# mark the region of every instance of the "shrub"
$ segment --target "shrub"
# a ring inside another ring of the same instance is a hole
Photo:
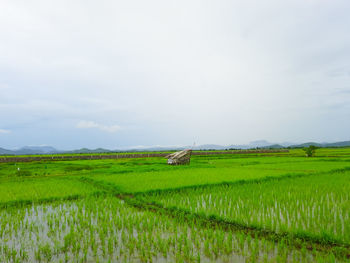
[[[307,157],[311,157],[314,156],[315,152],[317,148],[316,146],[312,145],[308,146],[310,147],[306,147],[302,149],[305,151]]]

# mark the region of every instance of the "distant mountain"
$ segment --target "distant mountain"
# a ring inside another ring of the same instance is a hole
[[[256,140],[258,141],[253,141],[249,143],[249,147],[250,146],[253,148],[260,147],[258,148],[265,147],[271,145],[272,145],[272,143],[265,140]]]
[[[325,144],[327,148],[328,147],[345,147],[350,146],[350,141],[341,141],[343,142],[328,143]]]
[[[156,146],[154,147],[147,147],[137,148],[123,149],[124,153],[125,151],[132,152],[137,152],[152,151],[156,152],[167,151],[178,151],[190,148],[192,147],[186,146],[163,146],[165,147],[160,146]],[[115,151],[119,151],[121,150],[117,150]]]
[[[285,147],[279,144],[271,144],[273,145],[268,145],[263,147],[259,147],[259,148],[266,149],[278,149],[285,148]]]
[[[293,145],[289,146],[292,148],[298,148],[307,147],[311,145],[313,145],[319,147],[349,147],[350,145],[350,141],[340,141],[342,142],[327,143],[323,143],[309,142],[301,144]]]
[[[248,144],[244,145],[232,145],[226,146],[230,149],[248,149],[259,148],[263,148],[267,147],[271,145],[276,145],[273,143],[269,142],[265,140],[256,140],[258,141],[253,141]]]
[[[81,149],[70,151],[64,151],[64,153],[73,153],[71,154],[78,153],[106,153],[111,152],[111,150],[100,148],[95,149],[81,148]]]
[[[0,148],[0,154],[3,155],[8,155],[13,154],[13,151],[2,148]]]
[[[284,147],[288,147],[296,143],[288,142],[283,142],[278,144],[282,145]]]
[[[193,147],[192,148],[192,149],[197,150],[223,150],[227,148],[227,146],[218,145],[212,144],[204,144],[206,145],[201,145]],[[192,147],[187,147],[190,148]]]
[[[25,146],[23,147],[15,150],[11,150],[0,148],[0,154],[5,155],[21,155],[40,154],[46,154],[50,153],[51,154],[60,152],[54,148],[50,146]]]
[[[310,147],[308,146],[313,145],[319,147],[323,147],[322,144],[314,142],[308,142],[306,143],[299,144],[293,145],[291,145],[290,148],[297,148]]]
[[[84,148],[75,150],[67,151],[62,151],[58,150],[53,147],[49,146],[25,146],[19,149],[15,150],[11,150],[0,148],[0,155],[19,155],[42,154],[46,154],[69,153],[73,154],[76,153],[98,153],[121,152],[159,151],[182,150],[191,148],[195,150],[214,150],[237,149],[253,149],[257,148],[266,149],[278,149],[287,147],[294,148],[300,148],[307,147],[310,145],[314,145],[318,147],[350,147],[350,141],[345,141],[330,143],[323,143],[309,142],[300,144],[282,143],[281,144],[273,143],[263,140],[258,140],[245,145],[231,145],[225,146],[213,144],[198,145],[194,147],[188,146],[161,146],[139,147],[126,149],[120,150],[122,149],[111,150],[102,148],[92,149]]]
[[[48,146],[25,146],[16,151],[24,152],[28,152],[43,153],[50,153],[57,152],[57,151],[54,147]]]

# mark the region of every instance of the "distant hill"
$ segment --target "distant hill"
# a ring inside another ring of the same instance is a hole
[[[350,141],[340,141],[342,142],[327,143],[323,143],[309,142],[301,144],[293,145],[289,146],[292,148],[298,148],[307,147],[311,145],[313,145],[319,147],[349,147],[350,145]]]
[[[237,149],[254,149],[258,148],[263,149],[277,149],[289,147],[292,148],[300,148],[307,147],[310,145],[314,145],[318,147],[350,147],[350,141],[345,141],[330,143],[322,143],[310,142],[299,144],[294,144],[290,145],[286,143],[279,144],[275,143],[271,143],[264,140],[260,140],[251,142],[245,145],[231,145],[225,146],[213,144],[198,145],[194,147],[188,146],[163,146],[132,148],[127,149],[119,150],[121,149],[112,150],[101,148],[93,149],[83,148],[75,150],[68,151],[64,151],[58,150],[53,147],[49,146],[25,146],[19,149],[11,150],[0,148],[0,155],[20,155],[43,154],[48,154],[69,153],[73,154],[78,153],[99,153],[122,152],[158,151],[181,150],[191,148],[195,150],[214,150]]]
[[[156,146],[152,147],[153,146],[149,147],[134,148],[119,150],[115,150],[114,152],[118,151],[129,152],[137,152],[152,151],[156,152],[161,151],[173,151],[171,150],[177,151],[186,149],[191,147],[175,146]]]
[[[285,148],[285,147],[279,144],[274,144],[266,146],[262,147],[258,147],[260,148],[265,149],[278,149]]]
[[[272,143],[265,140],[255,140],[257,141],[253,141],[249,143],[249,146],[263,148],[261,147],[266,147],[270,145],[274,145]]]
[[[58,153],[59,151],[54,148],[50,146],[25,146],[23,147],[15,150],[11,150],[0,148],[0,154],[5,155],[24,155],[39,154]]]
[[[25,146],[15,151],[20,152],[24,153],[22,154],[43,153],[53,153],[58,151],[53,147],[49,146]]]
[[[66,151],[63,153],[73,153],[71,154],[78,153],[105,153],[112,152],[111,150],[100,148],[95,149],[81,148],[81,149],[70,151]]]
[[[225,148],[229,147],[227,148],[229,149],[245,149],[262,148],[267,148],[272,145],[276,145],[273,143],[269,142],[265,140],[256,140],[258,141],[253,141],[248,144],[244,145],[230,145]]]
[[[206,145],[201,145],[193,147],[192,149],[197,150],[212,150],[210,149],[217,150],[223,150],[227,148],[227,146],[218,145],[212,144],[204,144]],[[192,147],[187,147],[190,148]]]
[[[327,145],[323,147],[346,147],[350,146],[350,141],[343,141],[341,142],[330,143],[324,144]]]
[[[2,148],[0,148],[0,154],[4,155],[8,155],[13,154],[13,151]]]

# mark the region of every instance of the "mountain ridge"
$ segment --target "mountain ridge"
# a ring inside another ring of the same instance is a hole
[[[325,143],[308,142],[299,144],[281,143],[273,143],[263,140],[257,140],[244,145],[231,145],[225,146],[214,144],[207,144],[196,146],[165,146],[135,147],[131,147],[127,149],[118,149],[112,150],[101,148],[92,149],[84,148],[73,150],[58,150],[51,146],[24,146],[18,149],[14,150],[5,149],[0,147],[0,155],[22,155],[45,154],[56,154],[69,153],[73,154],[84,153],[101,153],[124,152],[156,151],[182,150],[190,148],[194,150],[215,150],[238,149],[254,149],[258,148],[263,149],[295,148],[300,148],[307,147],[311,145],[314,145],[318,147],[350,147],[350,141],[342,141],[330,143],[325,142]]]

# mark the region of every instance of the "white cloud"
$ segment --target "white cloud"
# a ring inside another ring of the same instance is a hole
[[[93,128],[98,129],[102,131],[113,133],[118,131],[122,128],[118,125],[104,125],[97,123],[93,121],[89,121],[83,120],[77,123],[76,127],[82,129],[89,129]]]
[[[4,129],[0,129],[0,134],[7,134],[11,132],[10,130]]]

